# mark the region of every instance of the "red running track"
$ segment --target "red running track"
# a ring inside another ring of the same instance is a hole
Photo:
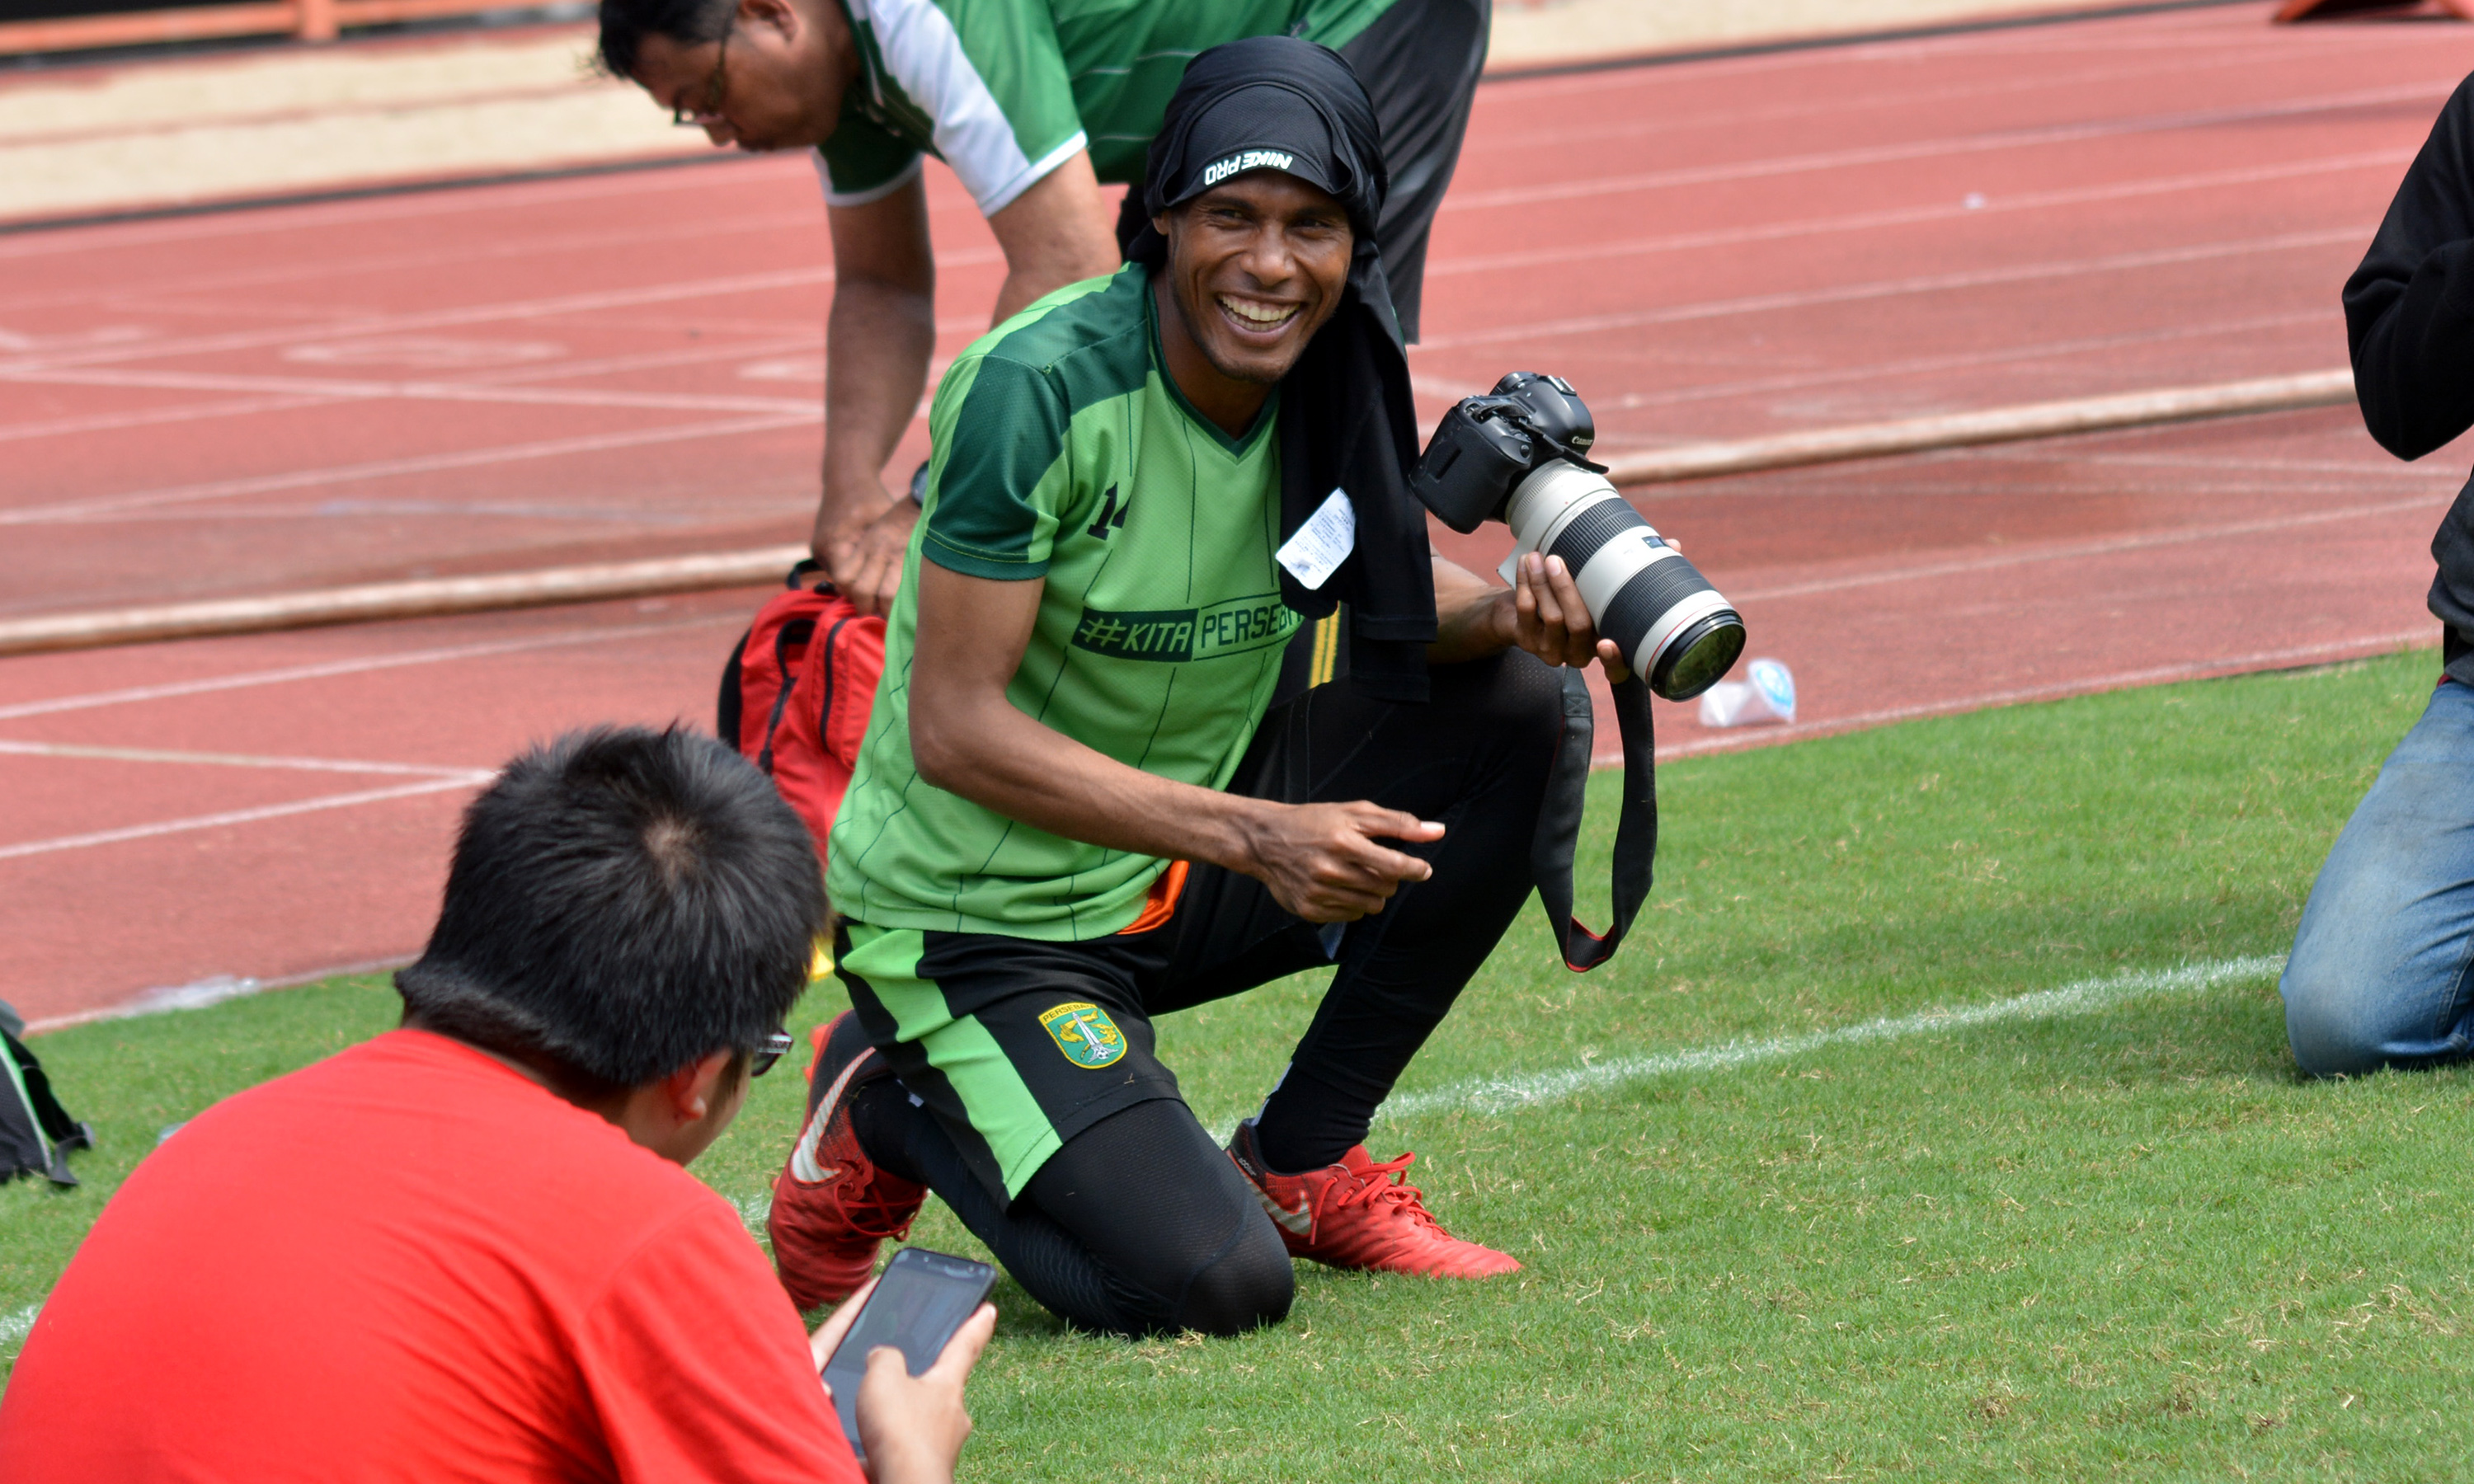
[[[1426,416],[1516,366],[1563,371],[1598,408],[1606,447],[1633,448],[2146,387],[2320,370],[2344,357],[2336,295],[2434,112],[2474,60],[2474,31],[2424,25],[2271,29],[2247,6],[1488,84],[1436,240],[1418,379]],[[791,158],[0,238],[0,521],[11,558],[2,614],[797,539],[811,507],[829,267],[812,173]],[[40,1020],[89,1013],[200,983],[281,979],[409,954],[427,926],[456,810],[475,779],[523,742],[586,721],[706,718],[719,659],[753,593],[0,660],[0,993]],[[1798,728],[1710,734],[1679,707],[1661,715],[1668,755],[1940,710],[2430,643],[2424,542],[2458,481],[2449,457],[2397,466],[2335,410],[1673,487],[1640,503],[1745,610],[1758,652],[1788,660],[1804,691]],[[992,243],[948,178],[932,172],[943,355],[983,329],[1001,272]],[[1473,564],[1500,555],[1501,532],[1445,544]]]

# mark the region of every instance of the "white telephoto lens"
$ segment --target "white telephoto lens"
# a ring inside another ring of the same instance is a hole
[[[1507,582],[1516,563],[1531,550],[1560,558],[1572,577],[1600,634],[1615,642],[1634,669],[1668,699],[1687,699],[1713,683],[1740,653],[1744,635],[1740,618],[1698,571],[1662,539],[1604,477],[1559,459],[1529,475],[1516,490],[1504,513],[1517,542],[1504,569]]]

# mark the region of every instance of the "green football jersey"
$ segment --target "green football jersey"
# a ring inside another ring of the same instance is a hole
[[[994,933],[1061,942],[1106,936],[1133,921],[1164,861],[1048,834],[925,782],[913,767],[908,710],[921,562],[991,580],[1045,580],[1034,628],[1007,696],[1024,714],[1121,762],[1163,778],[1218,790],[1227,785],[1271,701],[1287,641],[1301,620],[1282,600],[1275,561],[1280,515],[1276,394],[1244,437],[1233,439],[1192,410],[1164,369],[1149,272],[1131,266],[1048,296],[973,345],[945,373],[933,402],[931,476],[887,631],[885,663],[855,776],[830,836],[828,892],[843,915],[879,927]]]
[[[1191,57],[1214,45],[1253,36],[1290,34],[1338,49],[1372,24],[1395,0],[841,0],[861,60],[860,76],[847,93],[835,132],[818,153],[830,203],[846,206],[877,199],[908,180],[925,153],[947,161],[984,214],[993,214],[1086,146],[1102,181],[1133,182],[1143,176],[1147,149]]]

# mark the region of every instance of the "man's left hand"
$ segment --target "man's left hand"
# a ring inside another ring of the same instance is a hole
[[[1552,666],[1585,666],[1594,658],[1604,666],[1610,682],[1620,682],[1630,676],[1617,644],[1597,634],[1590,615],[1564,561],[1533,552],[1525,555],[1516,568],[1514,588],[1508,596],[1510,641]]]

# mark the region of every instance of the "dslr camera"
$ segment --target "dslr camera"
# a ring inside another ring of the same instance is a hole
[[[1411,477],[1411,489],[1444,524],[1465,535],[1491,517],[1510,524],[1517,544],[1503,569],[1508,581],[1515,564],[1533,550],[1563,559],[1599,633],[1618,645],[1630,667],[1659,695],[1674,702],[1694,698],[1720,679],[1739,656],[1747,639],[1740,614],[1611,486],[1604,467],[1586,457],[1595,436],[1590,413],[1567,382],[1550,373],[1516,372],[1504,376],[1488,395],[1467,397],[1446,413]]]

